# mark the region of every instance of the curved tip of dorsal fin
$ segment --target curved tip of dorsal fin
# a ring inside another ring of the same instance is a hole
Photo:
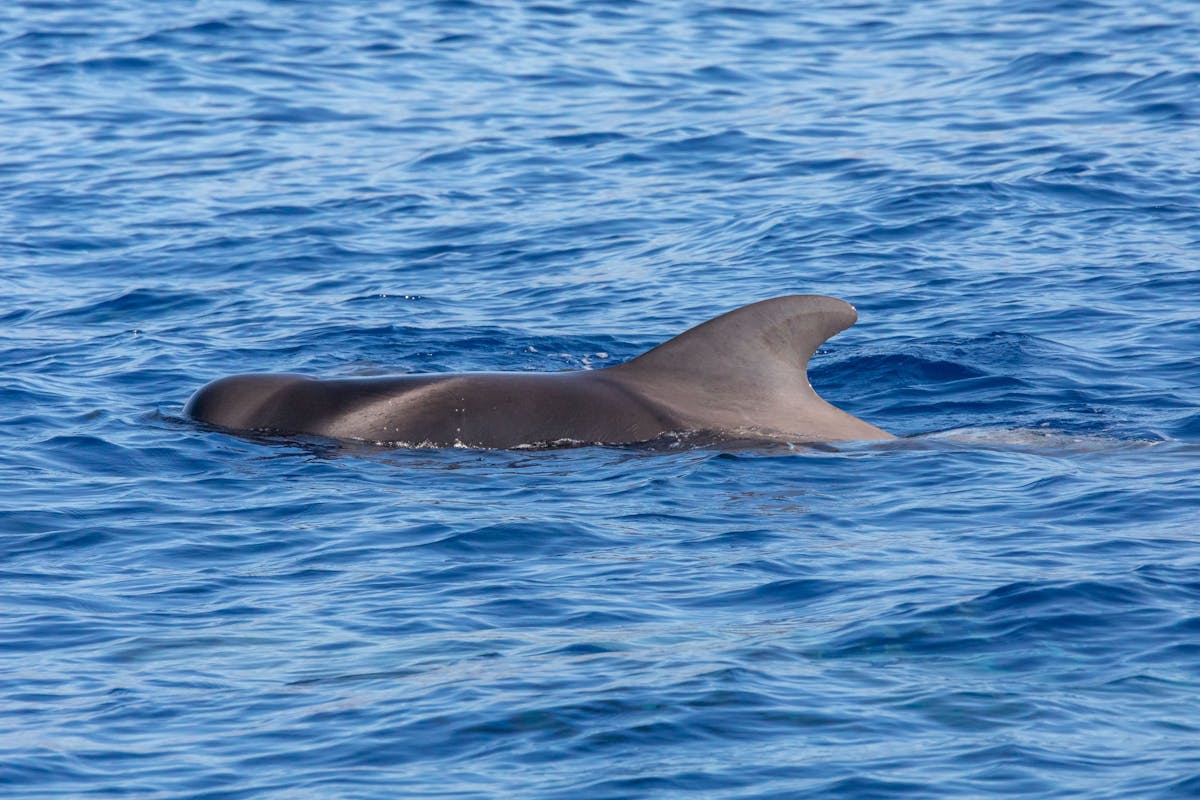
[[[699,325],[613,369],[631,376],[650,373],[671,375],[681,379],[691,376],[702,378],[709,386],[713,382],[746,386],[773,384],[808,387],[806,371],[809,360],[823,342],[854,324],[857,319],[856,309],[845,301],[821,295],[789,295],[757,302],[731,311]]]

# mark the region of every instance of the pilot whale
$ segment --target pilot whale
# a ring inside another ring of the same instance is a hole
[[[827,403],[812,389],[807,376],[808,361],[822,343],[858,320],[855,308],[842,300],[818,295],[792,295],[765,300],[733,310],[689,330],[627,362],[603,369],[544,373],[502,373],[422,374],[324,380],[293,374],[246,374],[219,379],[200,389],[187,403],[186,413],[195,420],[235,431],[309,435],[400,446],[459,446],[502,449],[573,444],[626,444],[652,440],[669,433],[699,431],[740,438],[801,442],[890,439],[892,435]]]

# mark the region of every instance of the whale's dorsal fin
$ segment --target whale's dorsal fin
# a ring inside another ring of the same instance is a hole
[[[694,327],[616,368],[617,372],[668,374],[683,380],[696,379],[715,384],[733,383],[739,386],[787,383],[789,390],[797,376],[807,385],[806,369],[809,360],[823,342],[855,323],[858,313],[849,303],[830,297],[815,295],[790,295],[757,302],[734,310]]]
[[[698,421],[720,427],[762,428],[802,434],[819,418],[826,425],[831,415],[862,422],[830,406],[813,391],[807,377],[807,362],[825,340],[856,323],[858,313],[848,302],[820,295],[793,295],[764,300],[735,310],[705,322],[619,366],[610,369],[614,377]]]

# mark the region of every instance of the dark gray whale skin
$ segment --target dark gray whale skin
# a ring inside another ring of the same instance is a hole
[[[807,361],[825,340],[855,323],[858,315],[845,301],[814,295],[792,295],[753,303],[706,322],[622,365],[596,370],[548,373],[491,373],[425,374],[326,380],[287,374],[250,374],[222,378],[203,387],[187,402],[186,413],[195,420],[235,431],[310,435],[399,446],[462,446],[478,448],[509,448],[574,444],[626,444],[651,440],[671,432],[704,431],[739,438],[801,442],[889,439],[892,435],[827,403],[808,385]]]

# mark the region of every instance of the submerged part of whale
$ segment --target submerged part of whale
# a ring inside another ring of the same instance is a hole
[[[459,446],[490,448],[576,444],[625,444],[652,440],[669,433],[701,431],[741,438],[803,442],[886,439],[892,435],[827,403],[809,386],[807,362],[822,342],[856,322],[857,311],[845,301],[823,296],[796,295],[760,301],[714,318],[621,365],[595,370],[548,373],[413,374],[387,377],[323,380],[289,374],[255,374],[226,377],[205,386],[190,399],[185,412],[196,420],[232,430],[311,435],[402,446]]]

